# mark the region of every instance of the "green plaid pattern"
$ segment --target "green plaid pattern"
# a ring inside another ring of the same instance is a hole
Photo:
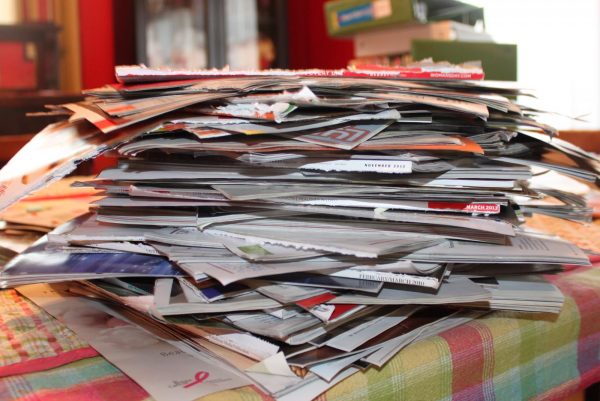
[[[54,357],[67,352],[87,347],[87,343],[81,340],[70,330],[62,324],[19,295],[13,290],[0,291],[0,367],[23,362],[34,359],[41,358]]]
[[[323,401],[382,400],[425,400],[429,401],[470,400],[560,400],[600,379],[600,265],[589,268],[580,268],[549,277],[566,295],[565,306],[559,315],[496,312],[427,340],[417,342],[404,349],[381,369],[369,368],[346,379],[318,398]],[[51,370],[0,379],[0,400],[92,400],[96,401],[150,400],[149,396],[136,384],[99,356],[80,360]],[[11,322],[9,327],[16,328],[33,327],[31,323],[22,323],[15,306],[23,303],[39,317],[29,318],[48,326],[43,330],[54,338],[64,332],[69,336],[59,342],[64,350],[83,345],[71,333],[36,308],[10,291],[3,291],[2,295],[4,302],[0,309],[4,324],[9,320],[4,310],[12,311],[15,322]],[[206,396],[204,400],[218,401],[225,400],[242,401],[265,400],[252,386]],[[18,360],[19,348],[8,338],[2,338],[3,361]],[[51,354],[55,348],[39,334],[27,349],[40,351],[39,355]]]

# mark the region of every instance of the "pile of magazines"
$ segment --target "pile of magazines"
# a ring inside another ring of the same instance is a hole
[[[266,394],[284,400],[312,398],[357,371],[382,366],[407,345],[497,310],[554,313],[560,313],[564,295],[542,275],[561,271],[563,264],[588,265],[588,255],[575,245],[523,227],[526,215],[537,213],[583,222],[591,220],[591,209],[569,188],[598,180],[600,158],[558,138],[556,130],[535,120],[543,112],[517,104],[515,98],[533,95],[508,84],[482,81],[483,73],[477,67],[424,63],[407,68],[244,72],[216,70],[178,71],[132,66],[116,67],[119,83],[88,91],[84,102],[53,106],[49,113],[65,115],[65,121],[45,128],[0,171],[0,208],[69,174],[79,163],[106,152],[119,160],[92,180],[72,184],[101,191],[103,197],[91,203],[90,212],[54,230],[8,264],[0,276],[4,286],[15,287],[72,328],[157,399],[187,399],[252,384]],[[116,327],[96,323],[110,320],[77,318],[95,314],[120,320]],[[560,152],[562,159],[546,157]]]

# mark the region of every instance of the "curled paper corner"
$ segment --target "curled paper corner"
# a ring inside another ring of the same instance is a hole
[[[378,219],[379,218],[384,218],[384,215],[383,215],[388,209],[383,207],[379,207],[374,209],[374,218]]]
[[[246,369],[246,372],[254,373],[258,373],[282,376],[297,377],[291,370],[288,365],[283,352],[279,352],[266,358],[254,365]]]

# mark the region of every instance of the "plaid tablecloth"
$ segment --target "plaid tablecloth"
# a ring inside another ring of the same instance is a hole
[[[561,274],[550,277],[566,296],[565,306],[559,315],[495,312],[473,322],[448,331],[430,339],[414,343],[399,353],[381,369],[370,368],[343,381],[321,396],[320,400],[494,400],[560,400],[600,380],[600,262],[593,267],[573,268]],[[0,293],[0,400],[45,401],[55,400],[134,401],[151,399],[145,391],[101,357],[66,328],[10,289]],[[599,226],[577,226],[573,232],[553,220],[534,220],[532,224],[546,231],[571,234],[572,239],[598,251],[600,238],[595,236]],[[207,396],[205,400],[260,400],[265,399],[252,388],[248,387]]]

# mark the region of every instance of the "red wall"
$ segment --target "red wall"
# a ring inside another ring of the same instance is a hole
[[[114,66],[117,62],[128,63],[134,60],[133,21],[133,0],[79,0],[82,79],[83,88],[87,89],[100,86],[114,81]],[[344,68],[353,57],[352,40],[332,39],[327,35],[323,7],[326,0],[288,0],[289,54],[289,68]]]
[[[353,44],[351,40],[332,39],[327,35],[323,6],[326,0],[288,0],[289,52],[289,60],[290,68],[296,69],[305,68],[342,68],[347,66],[349,60],[353,58]]]
[[[115,81],[114,73],[115,55],[114,46],[113,5],[113,0],[79,0],[80,33],[81,53],[82,83],[84,89],[94,88]]]
[[[105,0],[79,0],[80,36],[82,85],[83,89],[96,88],[115,81],[114,67],[115,63],[115,25],[113,17],[114,8],[118,2],[127,0]],[[100,156],[93,161],[92,173],[97,173],[116,164],[116,159]]]

